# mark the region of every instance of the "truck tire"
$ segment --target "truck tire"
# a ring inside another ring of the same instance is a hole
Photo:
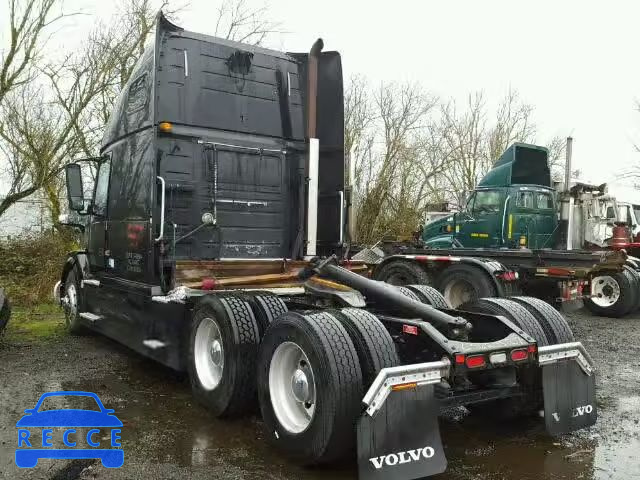
[[[531,297],[511,297],[510,299],[521,305],[525,308],[536,318],[543,329],[547,338],[551,344],[575,342],[575,338],[565,318],[554,308],[546,302],[537,298]]]
[[[206,295],[201,298],[192,317],[188,355],[188,371],[194,397],[200,403],[217,416],[236,416],[246,412],[255,406],[256,388],[255,376],[258,347],[260,339],[258,324],[248,302],[238,296],[230,295]]]
[[[355,423],[360,412],[363,391],[361,371],[356,350],[346,330],[334,316],[327,312],[302,314],[289,311],[273,322],[267,330],[260,347],[258,365],[258,395],[260,407],[269,442],[289,456],[304,465],[310,465],[327,463],[343,457],[352,450],[355,444]]]
[[[4,294],[4,290],[0,288],[0,335],[3,332],[10,318],[11,310],[9,301]]]
[[[82,323],[80,315],[84,305],[82,291],[78,277],[74,267],[72,267],[67,274],[64,283],[64,299],[63,308],[65,316],[65,326],[68,333],[72,335],[81,335],[87,333],[87,329]]]
[[[355,347],[361,369],[364,389],[368,389],[379,372],[384,368],[399,366],[400,362],[393,339],[382,323],[373,313],[357,308],[345,308],[331,312],[340,322],[347,332]]]
[[[525,308],[513,300],[502,298],[483,298],[475,301],[466,303],[459,307],[460,310],[487,314],[504,316],[518,327],[533,337],[539,346],[546,346],[551,344],[550,340],[546,335],[544,330],[534,315]]]
[[[439,309],[447,309],[451,308],[447,303],[443,295],[439,291],[432,287],[427,285],[409,285],[407,288],[411,290],[420,297],[420,300],[424,303],[432,306]]]
[[[640,307],[640,272],[631,266],[627,264],[624,268],[629,272],[634,279],[634,285],[632,285],[632,292],[635,292],[632,296],[635,301],[631,307],[629,312],[636,312]]]
[[[397,286],[403,286],[411,284],[422,284],[429,285],[432,283],[430,275],[427,272],[421,265],[415,262],[406,260],[392,260],[378,270],[374,275],[375,279]]]
[[[418,302],[422,302],[422,298],[410,288],[403,286],[398,286],[400,287],[396,287],[403,295],[409,298]]]
[[[277,318],[288,311],[288,309],[284,301],[276,295],[266,292],[260,292],[253,294],[246,294],[243,297],[250,305],[258,324],[261,339],[270,324]]]
[[[473,301],[481,298],[494,297],[498,294],[496,286],[486,272],[482,271],[478,268],[470,265],[459,264],[450,266],[440,273],[437,283],[437,288],[443,295],[447,303],[452,308],[458,308],[461,304]]]
[[[626,269],[621,272],[613,273],[609,275],[601,275],[592,279],[592,293],[596,293],[594,297],[585,299],[584,304],[587,309],[594,314],[600,316],[617,318],[622,316],[629,312],[635,303],[638,295],[637,289],[634,289],[635,284],[635,280],[631,273]]]
[[[529,375],[533,372],[525,372],[524,378],[519,379],[532,387],[529,396],[522,396],[469,405],[468,409],[485,417],[503,421],[511,420],[520,417],[533,416],[541,409],[543,401],[541,389],[535,376]],[[539,346],[545,346],[551,344],[542,327],[534,316],[524,307],[512,300],[501,298],[487,298],[461,305],[460,310],[464,310],[494,315],[501,315],[505,317],[534,338]]]

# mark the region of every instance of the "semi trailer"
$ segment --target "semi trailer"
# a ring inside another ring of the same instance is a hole
[[[617,219],[616,200],[606,194],[605,185],[568,184],[558,193],[551,182],[547,148],[516,142],[506,150],[469,196],[464,209],[424,224],[416,243],[388,243],[376,252],[369,249],[356,258],[366,258],[369,264],[374,266],[374,278],[398,285],[409,283],[424,283],[438,288],[452,306],[457,306],[473,298],[524,294],[544,299],[551,303],[583,299],[585,306],[598,315],[618,317],[640,307],[640,276],[637,262],[628,256],[623,243],[612,249],[610,233]],[[566,151],[571,151],[570,140]]]
[[[267,440],[286,455],[305,465],[324,464],[352,454],[357,457],[360,479],[416,479],[445,471],[446,459],[439,433],[438,412],[453,405],[512,418],[543,413],[547,431],[553,436],[587,427],[596,422],[595,365],[562,316],[543,301],[529,297],[476,299],[454,310],[435,289],[424,285],[398,287],[368,278],[366,263],[339,256],[347,223],[344,177],[342,71],[338,52],[324,52],[321,39],[305,54],[279,52],[190,32],[158,15],[154,44],[147,49],[122,92],[105,132],[93,194],[85,196],[81,166],[73,163],[65,169],[69,208],[87,218],[76,226],[85,231],[86,248],[69,253],[54,291],[63,308],[69,332],[97,331],[172,368],[188,372],[194,397],[218,417],[248,415],[258,403]]]

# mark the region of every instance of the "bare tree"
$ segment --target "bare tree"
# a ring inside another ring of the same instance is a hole
[[[8,17],[9,23],[8,44],[0,53],[0,105],[6,95],[14,89],[29,83],[34,78],[34,66],[38,59],[40,50],[47,40],[47,31],[51,25],[64,17],[63,13],[57,13],[56,7],[60,5],[60,0],[8,0]]]
[[[548,152],[548,158],[552,179],[554,181],[561,181],[564,177],[566,146],[566,138],[561,136],[554,136],[546,145]],[[579,177],[580,173],[578,169],[571,172],[572,176]]]
[[[269,9],[267,3],[257,8],[250,5],[247,0],[223,0],[218,9],[218,13],[216,21],[214,35],[230,40],[257,45],[262,45],[265,40],[272,34],[279,32],[280,24],[269,20]]]
[[[439,130],[439,135],[443,138],[441,156],[450,158],[450,168],[443,172],[445,196],[459,207],[464,204],[466,193],[474,187],[480,175],[488,170],[490,163],[486,150],[487,144],[487,131],[485,105],[484,97],[481,91],[468,96],[466,110],[460,112],[455,102],[451,101],[441,106]]]
[[[518,92],[510,87],[500,104],[495,116],[495,122],[488,132],[488,141],[487,150],[488,159],[492,164],[513,142],[531,142],[536,134],[536,128],[531,119],[533,111],[533,107],[526,103],[522,102]]]
[[[12,205],[42,188],[49,207],[52,222],[56,224],[61,207],[62,184],[60,174],[63,166],[78,156],[97,157],[103,130],[121,90],[125,86],[153,33],[158,8],[170,17],[177,11],[169,9],[167,0],[123,0],[114,19],[107,24],[98,23],[90,33],[81,51],[68,53],[60,62],[40,66],[47,89],[39,88],[25,76],[23,83],[13,83],[16,92],[2,113],[8,118],[15,118],[17,123],[0,125],[0,147],[4,157],[2,173],[10,191],[0,203],[0,216]],[[221,5],[219,26],[225,25],[224,37],[252,43],[262,42],[277,25],[267,19],[266,8],[252,9],[243,0],[226,1]],[[44,3],[53,4],[54,0],[30,0],[30,4]],[[47,142],[36,141],[45,129]]]
[[[402,236],[410,234],[420,221],[420,213],[432,188],[430,181],[440,170],[441,159],[431,154],[433,148],[429,117],[437,100],[414,84],[382,84],[375,92],[371,92],[366,83],[360,76],[351,80],[345,96],[345,150],[349,152],[354,163],[355,211],[357,238],[360,242],[373,243],[385,234]]]
[[[465,107],[461,112],[457,107],[456,103],[452,101],[441,107],[440,134],[444,141],[441,156],[451,158],[450,168],[443,173],[444,181],[442,185],[446,192],[446,197],[459,208],[463,206],[468,192],[474,188],[477,183],[506,149],[515,142],[534,143],[536,136],[536,126],[532,119],[533,107],[522,101],[517,91],[510,88],[507,92],[493,115],[488,113],[483,92],[478,92],[469,96]],[[549,152],[549,162],[554,178],[561,174],[563,163],[564,143],[560,137],[554,137],[547,145]]]

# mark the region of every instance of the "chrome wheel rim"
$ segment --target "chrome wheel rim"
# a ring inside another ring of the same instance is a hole
[[[312,421],[316,406],[316,386],[312,367],[305,353],[300,346],[293,342],[284,342],[276,348],[271,360],[269,372],[269,389],[272,406],[275,414],[281,426],[289,432],[295,434],[304,431]]]
[[[592,295],[591,299],[593,303],[601,307],[609,307],[615,304],[619,299],[621,294],[620,291],[620,287],[617,281],[612,276],[601,276],[593,278],[592,282]]]
[[[449,282],[446,287],[443,295],[448,304],[454,309],[466,302],[475,299],[475,290],[469,282],[462,280],[454,280],[456,281]]]
[[[216,321],[206,316],[200,323],[196,331],[194,346],[194,356],[196,372],[199,380],[204,389],[209,390],[215,389],[220,383],[222,378],[224,367],[224,348],[220,328]]]

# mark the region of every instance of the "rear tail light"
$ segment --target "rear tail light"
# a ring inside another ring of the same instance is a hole
[[[508,271],[507,272],[503,272],[497,275],[498,277],[504,281],[514,281],[518,279],[519,277],[518,272]]]
[[[414,325],[403,325],[402,328],[403,333],[414,335],[418,335],[418,327]]]
[[[466,364],[467,368],[471,369],[476,368],[480,368],[486,366],[485,356],[481,355],[477,355],[475,356],[470,356],[466,358]]]
[[[532,344],[528,346],[528,352],[531,353],[535,353],[537,350],[537,348],[536,344]]]
[[[516,362],[526,360],[528,357],[528,353],[527,349],[516,349],[518,350],[513,350],[511,353],[511,357],[512,361]]]

